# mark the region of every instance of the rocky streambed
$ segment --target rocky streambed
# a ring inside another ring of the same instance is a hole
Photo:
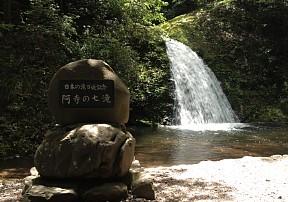
[[[288,155],[275,155],[270,157],[251,157],[247,156],[239,159],[226,159],[219,161],[203,161],[198,164],[190,165],[180,165],[169,167],[163,167],[145,168],[145,171],[149,173],[153,178],[156,197],[156,201],[162,202],[173,201],[233,201],[288,201]],[[2,179],[0,183],[0,201],[19,201],[23,187],[23,179],[5,180]],[[124,201],[148,201],[150,200],[140,199],[135,197],[130,194]]]

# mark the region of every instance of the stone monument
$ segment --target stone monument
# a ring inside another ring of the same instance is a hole
[[[129,116],[130,93],[127,87],[108,64],[100,60],[95,60],[89,59],[87,60],[82,60],[70,63],[59,69],[50,82],[48,93],[48,105],[50,110],[54,116],[57,123],[62,124],[93,123],[97,122],[114,123],[118,123],[122,124],[128,122]]]
[[[100,60],[86,59],[70,63],[59,69],[52,78],[48,91],[48,105],[58,125],[52,130],[47,132],[43,141],[37,149],[34,158],[35,167],[32,169],[31,176],[27,177],[22,197],[23,201],[119,201],[128,197],[128,189],[134,195],[148,199],[155,199],[152,180],[134,159],[134,150],[136,142],[132,135],[126,129],[125,125],[128,121],[129,117],[130,93],[123,81],[119,78],[108,64]]]

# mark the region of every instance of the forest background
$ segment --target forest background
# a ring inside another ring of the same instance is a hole
[[[170,74],[169,61],[166,54],[164,36],[178,40],[188,45],[202,57],[217,77],[234,110],[243,122],[288,122],[288,0],[282,0],[153,0],[0,0],[0,61],[1,65],[0,80],[0,159],[15,156],[33,154],[48,130],[53,128],[55,124],[47,106],[47,90],[53,74],[61,67],[70,62],[85,58],[101,59],[109,64],[128,86],[131,93],[131,107],[129,125],[168,123],[172,119],[174,99],[173,92],[174,87]]]

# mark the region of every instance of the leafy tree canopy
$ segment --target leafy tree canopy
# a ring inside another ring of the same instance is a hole
[[[33,153],[47,130],[53,126],[53,120],[47,108],[46,96],[49,83],[54,73],[62,66],[72,61],[85,58],[91,58],[104,60],[111,66],[129,87],[131,94],[131,115],[130,122],[135,123],[145,119],[151,122],[160,122],[170,106],[159,101],[165,98],[170,99],[167,84],[169,73],[168,61],[166,57],[164,44],[159,31],[152,26],[162,22],[166,19],[160,9],[167,4],[159,0],[154,1],[150,0],[137,1],[133,0],[55,0],[1,0],[0,9],[0,60],[1,64],[0,81],[0,109],[0,158],[14,154],[26,154]],[[153,102],[154,108],[147,107]]]

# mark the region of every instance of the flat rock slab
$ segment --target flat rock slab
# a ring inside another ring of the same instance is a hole
[[[31,201],[32,202],[48,201],[59,202],[65,201],[102,202],[110,201],[109,202],[127,201],[130,199],[135,199],[135,201],[143,201],[155,199],[155,195],[152,182],[152,177],[144,171],[140,166],[139,161],[134,160],[128,173],[124,176],[120,178],[100,179],[96,178],[82,179],[67,179],[45,178],[41,177],[34,166],[30,171],[31,175],[24,178],[24,188],[22,192],[21,202]]]
[[[75,201],[75,202],[79,200],[78,194],[72,189],[63,188],[59,187],[49,187],[42,185],[32,185],[26,192],[24,195],[24,198],[30,200],[34,202],[49,201],[67,201],[71,202]]]
[[[93,181],[87,181],[85,184],[85,181],[71,181],[47,180],[39,178],[36,178],[28,183],[30,184],[28,186],[26,183],[26,187],[23,192],[22,197],[20,201],[29,201],[34,202],[49,201],[58,202],[73,201],[77,202],[79,201],[88,202],[93,201],[102,202],[111,201],[109,202],[124,200],[128,195],[128,187],[124,183],[118,182],[113,182],[103,183],[95,182],[93,186]]]

